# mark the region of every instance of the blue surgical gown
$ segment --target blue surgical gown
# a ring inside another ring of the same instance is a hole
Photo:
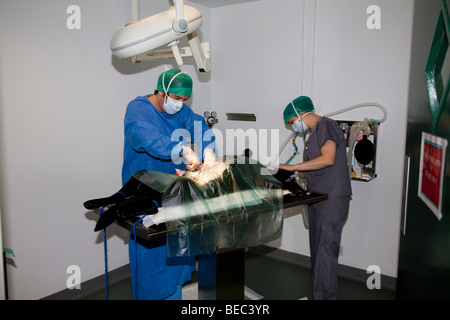
[[[182,146],[190,141],[195,142],[201,152],[206,148],[215,149],[215,138],[202,116],[196,114],[185,104],[179,113],[172,115],[158,111],[146,96],[139,96],[128,104],[124,122],[124,155],[122,173],[122,183],[125,184],[131,177],[135,173],[142,170],[160,171],[165,173],[174,174],[176,168],[184,170],[185,166],[179,155],[182,150]],[[140,239],[130,241],[129,246],[130,265],[135,299],[158,300],[173,296],[183,283],[190,280],[195,263],[195,257],[166,258],[166,238],[153,241],[144,241]]]

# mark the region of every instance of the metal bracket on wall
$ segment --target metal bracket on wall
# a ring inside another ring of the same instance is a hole
[[[256,118],[255,114],[243,113],[227,113],[226,112],[227,120],[242,121],[256,121]]]

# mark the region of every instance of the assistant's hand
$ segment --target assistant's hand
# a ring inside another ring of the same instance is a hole
[[[183,152],[183,158],[186,165],[186,169],[190,171],[194,171],[200,164],[200,163],[199,159],[197,155],[191,148],[184,146],[182,146]]]

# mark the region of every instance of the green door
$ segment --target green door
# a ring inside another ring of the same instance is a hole
[[[412,47],[407,132],[405,156],[405,175],[403,207],[397,282],[397,299],[450,299],[450,196],[449,180],[450,171],[448,147],[446,150],[441,164],[444,168],[443,175],[439,177],[443,182],[440,192],[442,196],[441,218],[432,211],[437,209],[425,203],[423,195],[419,190],[419,184],[423,189],[423,183],[419,174],[421,170],[422,134],[427,133],[450,141],[450,101],[448,96],[450,67],[450,54],[448,48],[448,21],[446,0],[416,0],[414,12],[413,41]]]

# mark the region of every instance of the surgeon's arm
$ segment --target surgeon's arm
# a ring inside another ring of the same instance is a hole
[[[305,162],[300,163],[292,165],[288,164],[281,164],[277,167],[289,171],[306,171],[319,170],[324,168],[330,166],[334,165],[335,156],[336,152],[336,143],[331,140],[327,140],[321,149],[321,155],[318,157]]]
[[[135,150],[139,152],[145,152],[156,158],[169,160],[178,157],[181,152],[181,147],[182,143],[179,141],[173,141],[170,136],[164,135],[156,123],[152,124],[147,121],[141,120],[146,118],[145,116],[135,109],[129,108],[126,115],[124,123],[125,131],[125,138],[130,146]]]

